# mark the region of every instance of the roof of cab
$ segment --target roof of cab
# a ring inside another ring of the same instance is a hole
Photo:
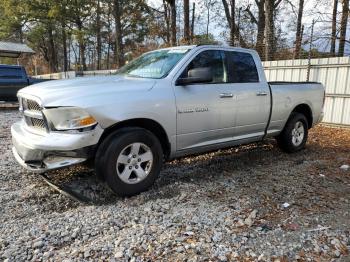
[[[170,47],[164,48],[159,49],[162,50],[179,49],[186,49],[203,48],[222,48],[234,50],[239,51],[249,51],[254,52],[254,50],[253,49],[249,49],[240,47],[235,47],[227,45],[213,45],[203,44],[200,44],[196,45],[183,45]],[[156,51],[155,49],[154,51]]]

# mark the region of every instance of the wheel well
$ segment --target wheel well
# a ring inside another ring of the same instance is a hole
[[[306,104],[300,104],[294,108],[292,112],[297,112],[303,114],[306,118],[308,122],[308,127],[311,128],[313,123],[313,119],[312,112],[311,108]]]
[[[149,119],[142,118],[138,118],[136,119],[132,119],[119,122],[118,123],[107,128],[105,130],[103,134],[100,139],[99,144],[110,134],[113,132],[122,128],[129,127],[136,127],[143,128],[153,133],[159,140],[161,144],[164,153],[164,157],[167,158],[169,157],[171,147],[169,142],[168,137],[163,127],[157,122],[153,120]]]

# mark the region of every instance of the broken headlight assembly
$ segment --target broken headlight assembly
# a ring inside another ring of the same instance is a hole
[[[52,108],[44,109],[43,112],[51,130],[56,131],[70,131],[68,130],[84,131],[93,129],[97,125],[97,121],[87,112],[83,109],[76,107],[58,107],[56,108]]]

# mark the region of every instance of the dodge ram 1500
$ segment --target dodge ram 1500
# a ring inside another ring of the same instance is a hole
[[[83,78],[53,81],[36,84],[20,90],[18,94],[23,120],[12,125],[13,149],[14,156],[21,165],[34,172],[42,172],[75,164],[92,159],[98,176],[104,179],[117,194],[124,196],[132,195],[146,190],[153,184],[160,172],[163,162],[178,157],[259,141],[269,137],[275,137],[280,147],[287,152],[295,152],[303,149],[306,143],[309,129],[321,121],[323,116],[324,88],[320,83],[307,82],[303,83],[267,82],[258,54],[252,50],[220,46],[180,46],[148,52],[121,68],[116,75],[103,77]]]

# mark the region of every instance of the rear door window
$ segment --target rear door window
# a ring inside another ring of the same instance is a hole
[[[0,79],[22,79],[23,75],[22,73],[22,69],[20,68],[13,68],[3,67],[5,68],[0,68]]]
[[[246,83],[259,82],[259,78],[258,73],[255,62],[251,54],[243,52],[231,51],[226,51],[225,53],[227,57],[229,76],[229,82],[234,83]]]

